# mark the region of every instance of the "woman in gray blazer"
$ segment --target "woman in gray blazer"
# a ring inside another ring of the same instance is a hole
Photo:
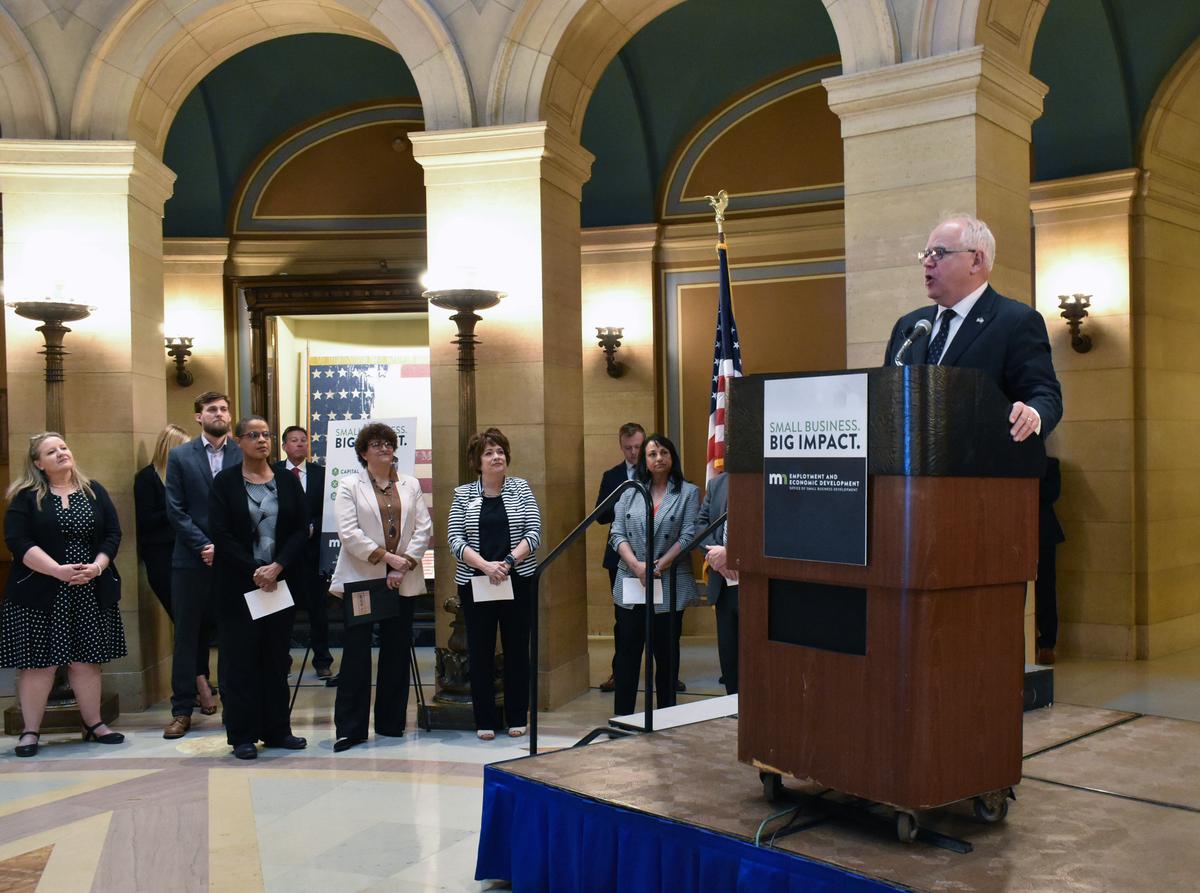
[[[684,480],[675,444],[663,435],[655,434],[646,439],[640,452],[636,476],[650,486],[654,516],[654,556],[646,557],[646,509],[643,495],[635,490],[627,491],[616,506],[614,521],[610,529],[610,543],[620,558],[613,593],[618,609],[615,667],[615,714],[626,715],[635,710],[641,656],[645,645],[645,605],[629,603],[625,580],[636,579],[644,587],[656,577],[664,579],[662,604],[654,604],[653,647],[658,708],[675,704],[674,680],[668,674],[668,665],[678,668],[678,632],[682,619],[682,609],[696,601],[696,587],[690,561],[685,557],[676,572],[675,614],[669,612],[670,593],[666,585],[667,573],[682,549],[694,537],[700,502],[698,487]]]

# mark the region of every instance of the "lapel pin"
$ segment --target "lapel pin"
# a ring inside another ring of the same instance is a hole
[[[980,316],[975,319],[975,322],[979,324],[983,324],[985,321],[984,317]]]

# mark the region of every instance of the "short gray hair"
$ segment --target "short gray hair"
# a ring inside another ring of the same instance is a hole
[[[962,243],[959,247],[977,250],[983,254],[985,270],[990,273],[994,264],[996,253],[996,245],[995,238],[987,224],[983,221],[967,213],[955,213],[944,217],[939,226],[952,222],[962,223],[963,230]]]

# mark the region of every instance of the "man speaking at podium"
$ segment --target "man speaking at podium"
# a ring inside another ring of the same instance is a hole
[[[1051,350],[1044,320],[1033,308],[999,294],[987,282],[995,257],[995,239],[985,222],[966,215],[956,215],[943,220],[931,233],[924,250],[917,255],[922,265],[927,295],[937,306],[919,309],[899,318],[892,331],[883,363],[947,365],[980,369],[994,379],[1013,404],[1009,416],[1012,438],[1019,443],[1035,433],[1046,438],[1062,417],[1061,389],[1052,365]]]

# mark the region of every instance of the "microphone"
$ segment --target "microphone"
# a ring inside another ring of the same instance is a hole
[[[900,366],[904,365],[904,358],[907,352],[916,341],[925,336],[932,330],[932,323],[928,320],[923,319],[918,321],[908,335],[905,340],[896,353],[893,360],[894,366]]]

